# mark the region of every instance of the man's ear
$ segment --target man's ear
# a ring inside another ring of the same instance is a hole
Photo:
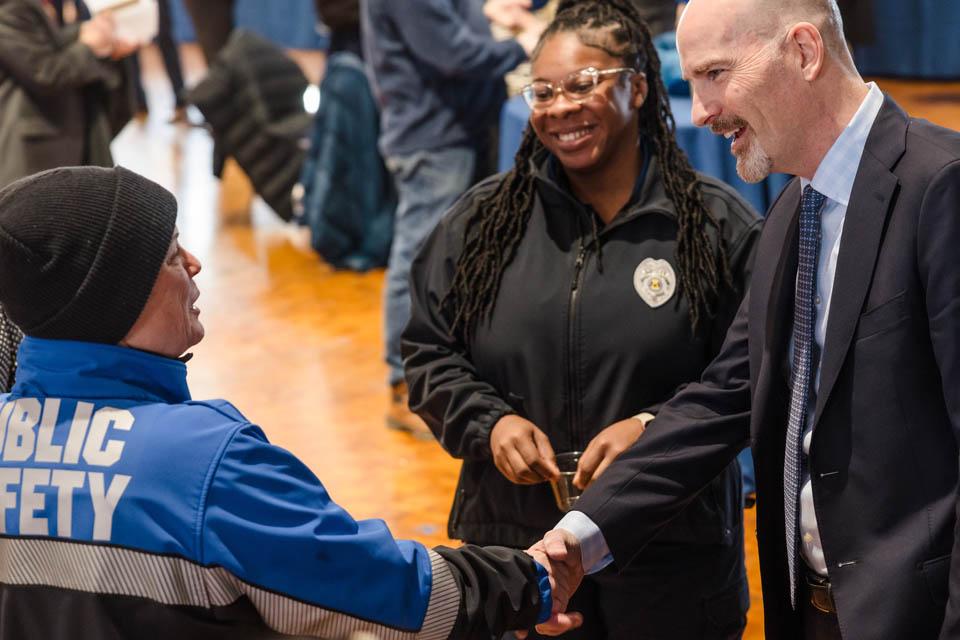
[[[645,73],[635,73],[631,78],[631,84],[633,89],[632,98],[632,105],[634,109],[640,109],[644,103],[649,92],[649,88]]]
[[[806,81],[811,82],[819,76],[825,60],[826,52],[825,44],[819,31],[815,25],[803,21],[793,26],[788,33],[788,43],[798,55],[799,64],[801,73]]]

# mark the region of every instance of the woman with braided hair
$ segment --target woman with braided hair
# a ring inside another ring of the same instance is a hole
[[[449,524],[449,536],[471,542],[527,548],[562,517],[547,482],[559,476],[555,453],[583,451],[573,482],[583,488],[639,437],[660,406],[679,386],[697,378],[717,353],[747,284],[760,220],[730,187],[694,172],[675,141],[673,118],[648,30],[629,0],[563,1],[531,58],[534,81],[523,90],[533,113],[512,169],[479,184],[459,200],[429,239],[412,268],[412,318],[404,334],[403,351],[411,405],[452,455],[464,460]],[[735,638],[741,635],[749,602],[744,568],[739,468],[734,462],[650,545],[627,566],[608,567],[586,579],[568,609],[584,613],[584,627],[571,633],[581,638]]]

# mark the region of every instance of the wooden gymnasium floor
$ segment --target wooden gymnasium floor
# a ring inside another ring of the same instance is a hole
[[[113,145],[117,162],[151,177],[173,191],[179,199],[181,242],[201,259],[204,269],[198,280],[202,293],[199,303],[207,333],[190,364],[190,382],[195,398],[222,397],[234,402],[251,420],[261,425],[273,442],[294,451],[318,474],[335,500],[358,518],[383,518],[397,537],[414,538],[428,545],[448,544],[445,526],[459,466],[436,445],[385,429],[383,416],[387,408],[386,367],[382,362],[381,299],[383,271],[361,274],[334,271],[310,251],[304,230],[284,225],[261,203],[253,199],[249,185],[240,171],[230,165],[222,183],[210,174],[211,141],[203,129],[166,125],[173,99],[155,49],[144,51],[144,78],[152,108],[149,120],[129,125]],[[960,130],[960,83],[940,84],[879,81],[911,114]],[[746,639],[762,639],[762,618],[756,550],[754,510],[745,511],[747,560],[753,602]],[[187,46],[183,52],[187,78],[194,81],[204,70],[197,49]],[[296,55],[314,82],[322,74],[323,56],[314,53]]]

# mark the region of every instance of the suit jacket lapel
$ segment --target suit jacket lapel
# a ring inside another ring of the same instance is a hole
[[[898,179],[890,170],[903,153],[908,120],[905,113],[887,97],[869,136],[853,187],[844,222],[820,368],[820,383],[814,417],[814,428],[817,424],[844,362],[868,292],[891,203],[899,183]]]

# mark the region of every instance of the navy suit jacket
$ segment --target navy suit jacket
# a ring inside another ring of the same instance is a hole
[[[825,341],[809,463],[818,522],[844,639],[960,637],[960,552],[955,541],[960,425],[960,134],[908,116],[887,97],[869,135],[846,214]],[[800,620],[790,605],[783,514],[783,465],[789,395],[788,347],[791,335],[797,251],[800,180],[792,181],[771,208],[758,247],[751,288],[719,354],[698,383],[689,385],[665,405],[642,437],[582,497],[577,507],[599,525],[619,567],[629,563],[646,543],[747,444],[753,447],[758,483],[758,534],[767,639],[799,637]]]

